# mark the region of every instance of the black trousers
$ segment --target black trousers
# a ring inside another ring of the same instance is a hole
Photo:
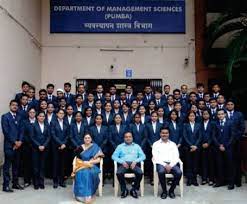
[[[66,166],[68,159],[68,149],[66,148],[62,150],[59,150],[58,147],[53,147],[53,182],[57,184],[58,183],[63,183],[65,179],[66,171]]]
[[[149,178],[151,182],[153,179],[153,169],[152,154],[152,148],[149,146],[148,145],[144,151],[146,156],[146,159],[144,163],[145,175],[147,175]]]
[[[190,151],[190,147],[185,147],[185,151],[183,152],[185,152],[186,168],[186,175],[189,180],[196,180],[196,177],[198,173],[198,168],[199,154],[199,150],[197,149],[196,151],[192,152]]]
[[[13,185],[18,184],[18,169],[20,162],[20,150],[8,150],[4,152],[4,156],[3,173],[3,186],[4,188],[9,186],[10,180],[11,180],[10,175],[10,169],[12,166],[12,181]]]
[[[23,145],[22,153],[23,153],[22,161],[23,163],[23,169],[24,183],[31,183],[31,182],[33,178],[33,168],[32,161],[34,160],[30,159],[30,155],[32,155],[32,147],[30,143],[25,142]]]
[[[122,192],[126,190],[126,184],[124,174],[127,173],[134,173],[135,175],[134,184],[132,185],[132,189],[137,190],[139,190],[140,186],[140,183],[142,179],[143,173],[140,167],[136,165],[134,169],[128,168],[127,170],[123,165],[119,165],[117,171],[117,177],[120,184],[121,190]],[[130,165],[132,163],[130,162],[126,162]]]
[[[215,159],[214,155],[214,150],[210,145],[209,147],[205,149],[203,147],[201,150],[201,161],[202,167],[201,165],[202,179],[204,181],[214,181],[215,179],[214,167]]]
[[[241,143],[240,139],[239,139],[235,141],[233,145],[233,152],[234,158],[235,174],[235,183],[236,185],[240,185],[242,184],[241,180],[242,176],[241,165],[241,151],[240,147],[241,149],[240,141]]]
[[[176,185],[178,185],[182,175],[182,170],[181,172],[180,168],[178,164],[173,167],[172,168],[170,174],[172,174],[174,178],[173,178],[171,186],[169,190],[169,192],[174,192]],[[157,164],[156,165],[157,171],[159,179],[163,192],[167,192],[166,179],[165,173],[166,174],[168,173],[163,165]]]
[[[218,149],[220,148],[216,148],[216,165],[217,173],[216,182],[221,184],[226,183],[229,185],[234,185],[235,172],[235,168],[234,164],[233,157],[232,147],[229,147],[223,152]]]
[[[35,148],[33,148],[32,151],[32,161],[33,167],[34,183],[33,181],[34,186],[40,186],[44,185],[45,169],[45,162],[47,154],[47,150],[45,150],[42,152]]]

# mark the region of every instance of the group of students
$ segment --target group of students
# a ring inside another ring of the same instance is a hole
[[[10,169],[12,165],[12,189],[22,189],[33,183],[35,189],[44,189],[45,168],[47,161],[51,160],[48,171],[52,173],[53,187],[66,187],[66,180],[72,171],[72,161],[84,143],[84,136],[89,134],[94,144],[98,145],[104,155],[104,179],[113,177],[113,163],[111,157],[115,149],[124,142],[125,133],[131,133],[135,144],[139,145],[145,154],[145,174],[149,177],[151,186],[153,182],[153,173],[152,150],[153,144],[160,139],[160,132],[164,128],[169,130],[169,140],[176,144],[185,168],[184,174],[187,179],[187,186],[193,185],[198,186],[197,175],[202,177],[201,185],[209,184],[216,188],[227,184],[230,191],[235,186],[241,186],[241,168],[240,141],[245,129],[243,113],[235,110],[235,104],[233,100],[225,98],[221,91],[219,84],[214,84],[210,93],[204,92],[204,87],[202,83],[197,84],[197,91],[188,93],[188,85],[182,85],[180,89],[174,89],[171,94],[170,85],[165,85],[163,90],[152,90],[151,85],[146,85],[143,90],[134,94],[133,85],[126,85],[126,89],[118,95],[116,86],[112,85],[105,93],[103,85],[99,84],[96,86],[95,93],[86,92],[84,84],[79,84],[75,95],[71,93],[71,83],[65,83],[63,89],[58,89],[55,97],[54,92],[54,84],[48,84],[46,88],[39,90],[39,98],[35,99],[35,88],[26,82],[22,82],[22,93],[17,93],[15,99],[9,103],[10,111],[2,116],[1,122],[4,138],[3,192],[14,192],[10,187]],[[24,178],[24,187],[18,183],[18,179],[20,167],[22,167],[22,174]]]

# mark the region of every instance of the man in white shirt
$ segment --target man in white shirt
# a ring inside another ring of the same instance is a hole
[[[175,197],[174,191],[181,178],[182,174],[182,173],[178,164],[179,160],[179,154],[178,149],[175,143],[169,140],[169,129],[167,128],[161,128],[160,133],[160,139],[154,143],[152,149],[153,161],[156,165],[157,170],[160,183],[162,187],[163,193],[162,191],[161,197],[162,199],[166,199],[168,194],[170,198],[174,199]],[[168,193],[167,192],[166,182],[166,178],[165,174],[172,174],[174,177],[170,188]]]

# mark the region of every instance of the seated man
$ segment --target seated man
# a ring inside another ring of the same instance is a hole
[[[124,175],[126,173],[133,173],[135,174],[135,178],[134,183],[130,192],[130,195],[135,198],[139,198],[138,197],[137,191],[139,190],[141,180],[142,180],[143,173],[141,169],[137,164],[143,161],[146,157],[141,148],[138,144],[133,143],[133,138],[132,133],[128,132],[127,131],[124,135],[124,143],[118,145],[111,158],[119,164],[117,171],[117,177],[121,187],[121,198],[123,198],[127,197],[129,192],[126,186]]]
[[[160,183],[162,187],[163,193],[162,191],[161,198],[166,200],[167,196],[166,178],[165,174],[172,174],[174,177],[171,186],[169,190],[169,197],[173,199],[175,198],[175,196],[174,191],[181,178],[182,174],[182,173],[178,164],[179,160],[179,154],[177,146],[175,143],[169,140],[169,129],[167,128],[161,128],[160,132],[160,136],[161,138],[153,144],[152,150],[153,160],[156,165],[157,170]]]

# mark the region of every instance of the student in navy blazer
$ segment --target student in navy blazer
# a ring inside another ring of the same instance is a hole
[[[37,120],[32,126],[31,136],[32,150],[32,159],[34,178],[34,189],[43,189],[45,188],[44,184],[45,168],[45,162],[47,154],[47,150],[51,136],[49,126],[47,122],[45,122],[45,113],[43,112],[39,112],[37,116]]]
[[[30,87],[30,84],[28,82],[24,81],[23,81],[21,86],[22,92],[21,93],[17,93],[15,97],[15,99],[18,103],[19,104],[21,96],[25,94],[27,94],[28,91]]]
[[[66,110],[66,115],[64,119],[66,123],[67,123],[71,126],[75,121],[74,115],[74,111],[72,105],[67,105]]]
[[[213,139],[216,150],[216,161],[217,173],[216,182],[214,186],[214,187],[218,187],[222,186],[226,181],[228,185],[228,190],[230,190],[234,189],[235,168],[235,164],[233,158],[233,144],[235,135],[234,135],[236,131],[235,132],[234,127],[232,121],[226,119],[226,111],[222,109],[221,109],[217,111],[217,119],[214,132]]]
[[[74,105],[75,103],[75,95],[71,93],[71,83],[67,82],[65,83],[64,84],[64,92],[65,90],[64,96],[66,100],[66,103],[70,105]]]
[[[93,110],[91,107],[88,107],[86,108],[84,113],[85,117],[83,121],[83,122],[87,129],[88,129],[92,126],[94,125],[94,121]]]
[[[18,170],[20,155],[20,148],[22,144],[23,140],[23,139],[20,133],[20,122],[21,118],[19,117],[17,113],[18,107],[18,102],[15,100],[11,100],[9,105],[10,111],[2,116],[1,121],[2,129],[4,137],[4,154],[3,175],[3,191],[8,192],[13,192],[13,190],[9,187],[10,179],[10,168],[12,165],[12,181],[13,185],[12,188],[17,189],[22,189],[24,188],[20,186],[18,182]]]
[[[82,117],[82,113],[78,111],[78,112],[75,113],[75,122],[71,124],[70,131],[70,139],[72,143],[73,149],[75,150],[80,147],[83,143],[83,139],[85,134],[87,131],[87,129],[83,122]]]
[[[77,94],[75,98],[75,105],[73,107],[74,112],[80,111],[80,112],[84,113],[85,108],[83,98],[81,95]]]
[[[110,139],[109,140],[114,150],[120,144],[124,142],[124,135],[128,130],[126,125],[120,124],[122,123],[122,119],[120,114],[115,114],[114,118],[114,122],[115,124],[110,126],[109,131],[110,135]]]
[[[176,110],[178,114],[178,120],[180,123],[184,123],[186,118],[186,113],[182,111],[182,106],[181,102],[178,102],[178,101],[174,103],[174,110]]]
[[[32,163],[30,160],[30,155],[32,155],[32,151],[31,136],[33,125],[35,123],[36,119],[36,112],[34,108],[30,108],[28,112],[28,119],[21,121],[21,125],[20,134],[21,134],[23,139],[22,152],[23,172],[24,182],[24,186],[25,188],[31,185],[31,183],[33,176],[33,168]]]
[[[201,139],[201,125],[195,121],[196,117],[196,116],[195,112],[191,111],[189,111],[187,118],[188,122],[184,124],[183,130],[183,134],[185,153],[185,158],[187,166],[187,186],[190,186],[192,183],[194,186],[198,186],[197,178],[198,168],[199,151]]]
[[[53,147],[52,146],[53,152],[53,187],[56,188],[58,187],[58,183],[61,187],[66,187],[65,180],[64,178],[66,169],[65,165],[67,164],[68,155],[67,150],[68,152],[68,142],[70,131],[70,129],[69,124],[64,121],[65,111],[61,109],[57,112],[57,120],[53,121],[51,125],[51,131]]]
[[[146,161],[147,171],[148,176],[149,175],[150,183],[152,186],[153,182],[153,172],[152,155],[152,147],[153,143],[159,140],[160,136],[160,129],[161,129],[163,125],[158,122],[158,115],[156,111],[155,111],[151,113],[151,120],[150,122],[146,124],[147,140],[146,156],[147,157]]]
[[[27,93],[28,97],[28,103],[30,107],[35,108],[36,112],[38,109],[39,103],[37,99],[35,99],[35,88],[31,87],[30,87]]]
[[[234,158],[236,171],[235,176],[235,183],[237,187],[240,187],[242,185],[241,180],[242,173],[241,170],[241,154],[240,150],[241,150],[240,146],[240,142],[243,135],[244,135],[245,129],[245,123],[243,114],[240,112],[235,110],[235,102],[232,100],[228,100],[226,104],[226,109],[227,113],[226,118],[231,120],[233,123],[234,128],[235,132],[235,137],[233,146]]]
[[[149,114],[148,116],[146,113],[146,109],[144,105],[140,105],[138,111],[140,114],[141,118],[141,122],[142,124],[146,124],[150,122],[151,118]]]
[[[103,125],[108,126],[108,127],[114,123],[113,117],[114,119],[114,113],[112,111],[112,106],[110,102],[106,102],[104,106],[104,112],[102,112],[103,120]]]
[[[28,104],[28,96],[24,94],[23,94],[20,99],[18,111],[18,114],[21,118],[21,120],[26,120],[28,117],[28,111],[31,107],[32,106]]]
[[[174,99],[173,95],[169,95],[167,98],[167,103],[165,107],[164,108],[165,116],[168,117],[168,116],[170,112],[170,111],[174,109]]]
[[[129,104],[125,103],[122,105],[122,110],[121,114],[122,120],[122,124],[126,125],[127,126],[133,122],[132,119],[133,121],[133,116],[130,111],[130,107]]]
[[[134,119],[133,123],[130,124],[128,130],[129,131],[132,133],[133,138],[133,142],[137,144],[141,147],[143,151],[145,151],[146,145],[147,140],[146,127],[145,125],[141,123],[141,117],[140,113],[136,113],[133,118],[135,118]]]
[[[175,143],[179,149],[180,153],[181,151],[181,147],[183,139],[183,127],[182,123],[179,122],[178,114],[177,111],[173,110],[169,113],[168,119],[164,125],[165,127],[169,128],[169,133],[170,131],[169,138],[169,139]]]
[[[166,104],[166,100],[163,98],[162,97],[162,92],[160,90],[156,90],[155,93],[154,98],[155,106],[158,108],[164,108]]]
[[[55,112],[55,108],[53,103],[49,102],[47,105],[46,120],[46,121],[49,125],[57,119]]]
[[[202,112],[201,133],[202,137],[201,142],[201,149],[202,173],[202,185],[204,185],[208,182],[210,186],[213,185],[214,179],[215,181],[214,174],[214,168],[215,158],[213,150],[213,144],[212,139],[214,132],[215,127],[215,123],[211,120],[210,119],[210,112],[208,109],[204,109]]]

